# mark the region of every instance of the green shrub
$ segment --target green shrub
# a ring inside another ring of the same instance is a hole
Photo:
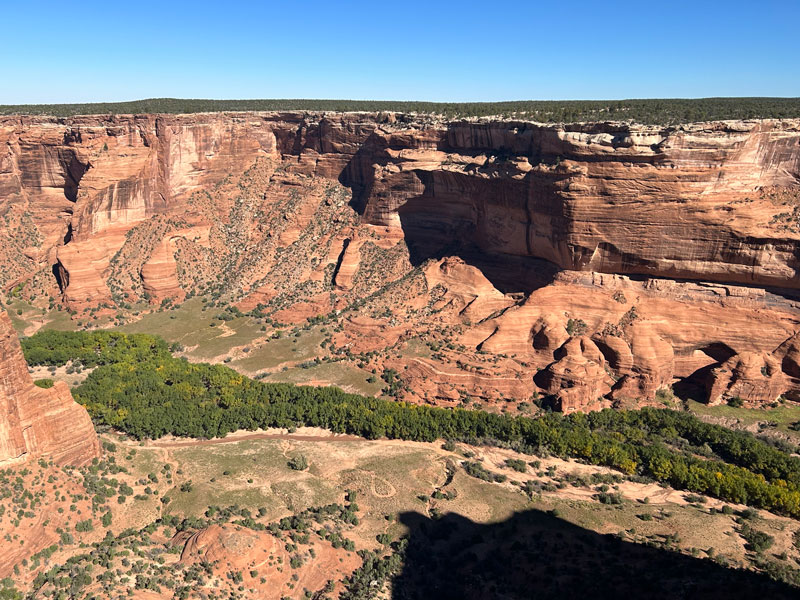
[[[86,519],[88,520],[78,521],[75,526],[75,530],[79,532],[89,532],[93,531],[93,525],[91,519]]]
[[[303,454],[292,457],[288,462],[288,467],[294,470],[301,471],[308,469],[309,466],[307,460]]]
[[[745,523],[740,529],[740,534],[746,542],[746,548],[749,550],[760,554],[772,547],[774,543],[774,538],[767,533],[754,529]]]
[[[518,472],[523,473],[527,472],[527,464],[524,460],[516,459],[505,459],[505,466],[514,470]]]
[[[603,504],[614,505],[619,505],[623,503],[623,496],[619,493],[605,492],[600,492],[594,496]]]

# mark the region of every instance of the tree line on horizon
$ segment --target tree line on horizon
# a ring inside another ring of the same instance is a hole
[[[692,122],[765,118],[800,118],[800,98],[747,97],[740,98],[593,100],[580,100],[477,102],[373,101],[367,100],[285,99],[220,100],[161,98],[124,102],[61,104],[0,105],[0,115],[45,115],[59,117],[95,114],[184,114],[208,112],[280,111],[377,112],[419,113],[443,116],[450,119],[489,117],[515,118],[546,123],[561,123],[587,121],[625,121],[657,125],[673,125]]]

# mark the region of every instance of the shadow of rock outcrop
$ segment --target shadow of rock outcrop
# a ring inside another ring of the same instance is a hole
[[[417,266],[430,259],[458,257],[478,269],[496,288],[505,293],[520,292],[529,293],[552,282],[558,268],[553,262],[538,256],[528,246],[526,228],[515,221],[523,218],[531,183],[526,179],[477,177],[472,173],[443,169],[411,168],[397,155],[402,151],[448,150],[447,142],[432,133],[416,137],[379,135],[375,132],[364,141],[340,173],[338,181],[352,190],[351,207],[368,222],[378,225],[401,226],[412,264]],[[476,200],[493,197],[499,206],[508,205],[508,210],[499,209],[506,225],[496,231],[490,224],[501,218],[496,214],[482,214],[484,202]],[[552,197],[552,182],[542,181],[540,187],[542,196]],[[560,223],[560,216],[554,213],[553,218]],[[516,228],[513,232],[504,230],[509,226]],[[550,209],[558,213],[558,206]],[[507,252],[506,245],[514,247]]]
[[[683,599],[798,598],[798,590],[753,572],[725,567],[708,559],[694,558],[668,550],[625,541],[613,535],[602,535],[579,527],[543,511],[530,510],[518,513],[501,523],[479,524],[452,512],[436,520],[415,512],[402,513],[399,519],[410,531],[405,567],[394,582],[392,597],[397,600],[427,599],[460,600],[572,598]]]
[[[522,292],[528,294],[553,282],[559,268],[549,261],[535,257],[488,251],[479,244],[473,221],[454,217],[450,222],[440,218],[431,219],[431,212],[414,210],[422,202],[412,198],[398,212],[411,263],[416,266],[428,260],[450,257],[457,257],[480,271],[492,284],[495,288],[504,293]]]

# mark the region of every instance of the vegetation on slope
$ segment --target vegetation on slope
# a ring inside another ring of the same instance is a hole
[[[72,332],[53,330],[41,330],[34,337],[21,339],[21,343],[27,364],[34,366],[62,366],[71,361],[84,367],[91,367],[127,361],[135,362],[157,356],[167,356],[168,351],[166,342],[161,337],[146,335],[128,335],[112,331]]]
[[[749,435],[704,423],[689,415],[667,410],[610,411],[573,415],[548,414],[537,419],[466,410],[414,405],[345,393],[337,388],[320,388],[258,382],[221,365],[195,364],[172,357],[163,341],[155,336],[96,332],[58,332],[78,362],[100,364],[74,392],[96,421],[122,430],[138,438],[156,438],[167,434],[196,437],[221,437],[234,430],[307,425],[373,438],[384,437],[423,441],[439,439],[478,440],[512,447],[524,452],[550,453],[612,467],[627,473],[645,476],[678,488],[800,517],[800,460]],[[63,350],[53,342],[53,332],[42,332],[22,342],[27,357],[38,364],[63,364]]]
[[[596,100],[550,101],[517,101],[474,103],[438,103],[432,102],[289,99],[235,100],[213,100],[160,98],[125,102],[107,103],[29,105],[0,105],[0,115],[19,114],[65,116],[88,114],[124,114],[167,113],[174,114],[229,111],[334,111],[338,112],[361,111],[369,112],[382,111],[411,112],[443,115],[449,118],[459,118],[493,116],[517,117],[542,122],[564,122],[610,120],[620,120],[651,124],[671,124],[715,120],[766,118],[800,118],[800,98],[731,98]]]

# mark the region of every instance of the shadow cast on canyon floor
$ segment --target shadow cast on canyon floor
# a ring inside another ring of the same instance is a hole
[[[499,523],[479,524],[451,512],[436,520],[415,512],[402,513],[398,518],[409,530],[409,544],[403,570],[394,582],[392,598],[403,600],[435,598],[439,600],[460,599],[470,600],[548,598],[570,599],[641,598],[671,600],[697,598],[798,598],[798,590],[753,572],[724,567],[708,559],[694,558],[668,550],[624,541],[612,535],[602,535],[579,527],[542,510],[527,510]]]

